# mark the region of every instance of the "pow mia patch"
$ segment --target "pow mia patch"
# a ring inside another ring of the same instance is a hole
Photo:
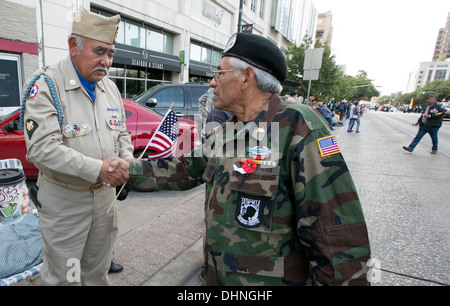
[[[28,119],[26,122],[26,128],[29,139],[30,141],[31,139],[33,134],[39,126],[37,122],[31,119]]]
[[[248,228],[254,228],[259,227],[263,224],[264,212],[265,207],[266,209],[267,204],[270,199],[266,197],[261,197],[247,194],[239,193],[237,201],[236,212],[236,221],[242,226]]]

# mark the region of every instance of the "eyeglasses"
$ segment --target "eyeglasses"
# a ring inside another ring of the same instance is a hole
[[[235,69],[232,69],[228,70],[214,70],[213,73],[213,78],[216,80],[222,75],[226,72],[230,72],[235,71]]]

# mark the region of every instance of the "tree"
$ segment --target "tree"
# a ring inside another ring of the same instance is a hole
[[[354,79],[354,87],[356,90],[352,97],[352,99],[357,100],[370,100],[373,96],[377,97],[381,94],[380,93],[375,87],[372,83],[372,80],[369,79],[368,76],[367,72],[363,70],[360,70]]]
[[[414,105],[426,106],[428,97],[427,93],[433,93],[437,95],[437,100],[442,101],[443,99],[450,100],[450,79],[448,80],[438,80],[431,82],[427,83],[424,87],[417,89],[415,92],[411,93],[404,94],[399,98],[400,104],[409,104],[414,97]]]
[[[316,48],[324,48],[322,67],[319,76],[319,80],[311,82],[311,88],[310,92],[314,94],[325,101],[330,101],[332,97],[339,101],[345,99],[358,99],[365,98],[369,99],[380,94],[372,84],[372,80],[368,79],[366,72],[360,71],[356,78],[344,74],[335,61],[335,55],[331,54],[331,49],[327,44],[323,45],[317,40],[314,46]],[[309,82],[302,79],[299,75],[304,75],[304,63],[306,50],[310,49],[312,45],[312,38],[305,34],[302,44],[298,46],[291,44],[287,51],[288,79],[301,84],[301,90],[303,97],[307,93]],[[285,89],[282,94],[286,94],[291,89]],[[366,86],[360,87],[355,88],[355,86]]]

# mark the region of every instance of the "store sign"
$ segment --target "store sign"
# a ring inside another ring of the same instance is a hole
[[[120,44],[116,44],[116,53],[113,62],[116,64],[121,64],[152,69],[173,71],[176,72],[181,72],[180,60],[177,56],[161,53],[145,49]]]

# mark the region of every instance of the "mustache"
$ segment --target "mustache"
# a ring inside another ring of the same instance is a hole
[[[104,67],[97,67],[93,69],[93,72],[100,71],[104,71],[106,73],[110,72],[108,71],[110,70]]]

